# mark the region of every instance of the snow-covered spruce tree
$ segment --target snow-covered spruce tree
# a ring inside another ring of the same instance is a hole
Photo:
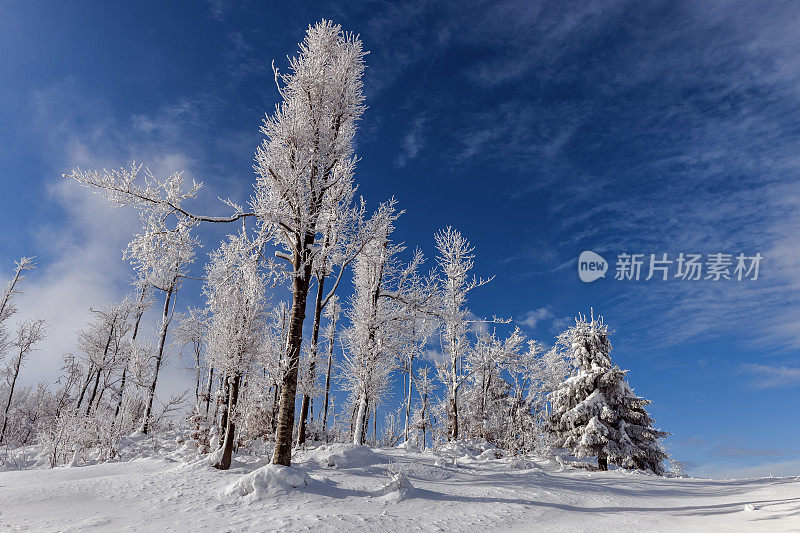
[[[211,260],[207,268],[207,279],[204,291],[208,299],[208,312],[210,319],[208,327],[208,353],[212,364],[226,376],[228,387],[227,415],[221,456],[214,466],[225,471],[230,467],[238,417],[237,408],[242,377],[249,372],[262,342],[265,323],[265,275],[259,269],[260,250],[258,244],[251,242],[242,230],[239,234],[229,236],[229,240],[211,255]]]
[[[276,254],[290,262],[292,299],[288,339],[285,345],[285,359],[288,369],[281,386],[279,419],[273,460],[275,464],[290,465],[298,369],[306,304],[315,259],[324,248],[325,212],[345,210],[332,207],[352,200],[345,182],[351,182],[356,161],[353,144],[357,123],[364,111],[362,84],[365,52],[359,37],[343,31],[339,25],[324,20],[308,28],[298,55],[291,59],[288,74],[274,72],[282,100],[261,129],[266,138],[257,151],[255,168],[257,176],[250,213],[228,199],[227,204],[235,210],[229,217],[204,216],[191,213],[182,206],[185,200],[195,197],[202,184],[194,182],[187,189],[181,188],[180,173],[163,182],[149,175],[143,188],[135,182],[140,167],[103,172],[87,172],[77,168],[65,176],[105,194],[115,205],[160,206],[169,214],[182,215],[195,221],[226,223],[254,216],[280,249]]]
[[[607,328],[601,317],[589,319],[580,315],[575,325],[559,336],[559,342],[569,346],[572,369],[571,375],[551,396],[553,412],[550,418],[550,427],[556,437],[558,446],[565,448],[578,457],[598,457],[598,468],[606,471],[608,462],[630,469],[650,470],[659,475],[664,473],[663,462],[666,456],[658,440],[668,434],[653,428],[653,421],[644,408],[651,402],[635,395],[626,380],[626,372],[612,363],[609,354],[612,349]]]

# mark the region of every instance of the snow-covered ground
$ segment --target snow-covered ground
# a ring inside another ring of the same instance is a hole
[[[215,470],[185,447],[155,441],[131,443],[121,450],[124,461],[61,468],[32,468],[0,472],[0,531],[272,531],[589,531],[800,531],[800,478],[776,478],[745,480],[714,480],[683,478],[664,478],[618,470],[602,473],[566,467],[547,460],[495,458],[494,450],[455,445],[436,454],[392,449],[371,449],[339,444],[324,445],[297,453],[292,469],[268,465],[268,448],[236,457],[232,469],[226,472]]]

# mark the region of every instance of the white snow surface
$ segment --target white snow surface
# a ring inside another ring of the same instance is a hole
[[[139,436],[126,441],[119,461],[50,469],[35,459],[36,449],[29,449],[25,468],[0,471],[0,531],[16,531],[450,531],[800,531],[800,477],[739,480],[667,478],[622,470],[599,472],[560,466],[559,462],[531,457],[498,457],[491,446],[472,443],[452,444],[436,453],[362,447],[346,444],[320,445],[295,452],[292,468],[269,465],[271,445],[262,445],[235,455],[230,471],[212,469],[209,457],[198,457],[189,446],[176,445],[175,437],[159,438]]]

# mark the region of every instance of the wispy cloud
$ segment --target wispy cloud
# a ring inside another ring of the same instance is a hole
[[[423,129],[427,118],[423,115],[414,120],[409,131],[404,135],[400,147],[400,152],[396,159],[396,165],[400,167],[405,167],[407,163],[417,158],[424,145]]]
[[[568,326],[572,319],[569,317],[557,317],[550,307],[542,307],[527,312],[515,320],[518,324],[531,330],[535,330],[544,324],[549,324],[549,331],[552,333],[560,332]]]
[[[800,368],[793,368],[785,366],[771,366],[760,364],[742,364],[739,369],[740,373],[750,378],[750,387],[757,389],[782,388],[786,388],[800,385]]]

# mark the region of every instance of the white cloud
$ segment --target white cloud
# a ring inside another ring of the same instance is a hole
[[[533,330],[544,324],[549,323],[549,331],[553,333],[559,332],[568,326],[572,319],[569,317],[557,317],[549,307],[542,307],[537,309],[529,311],[516,320],[518,324]]]
[[[757,389],[780,388],[790,387],[800,385],[800,368],[793,368],[785,366],[771,366],[759,364],[741,364],[739,372],[748,375],[751,380],[749,385],[753,388]]]

